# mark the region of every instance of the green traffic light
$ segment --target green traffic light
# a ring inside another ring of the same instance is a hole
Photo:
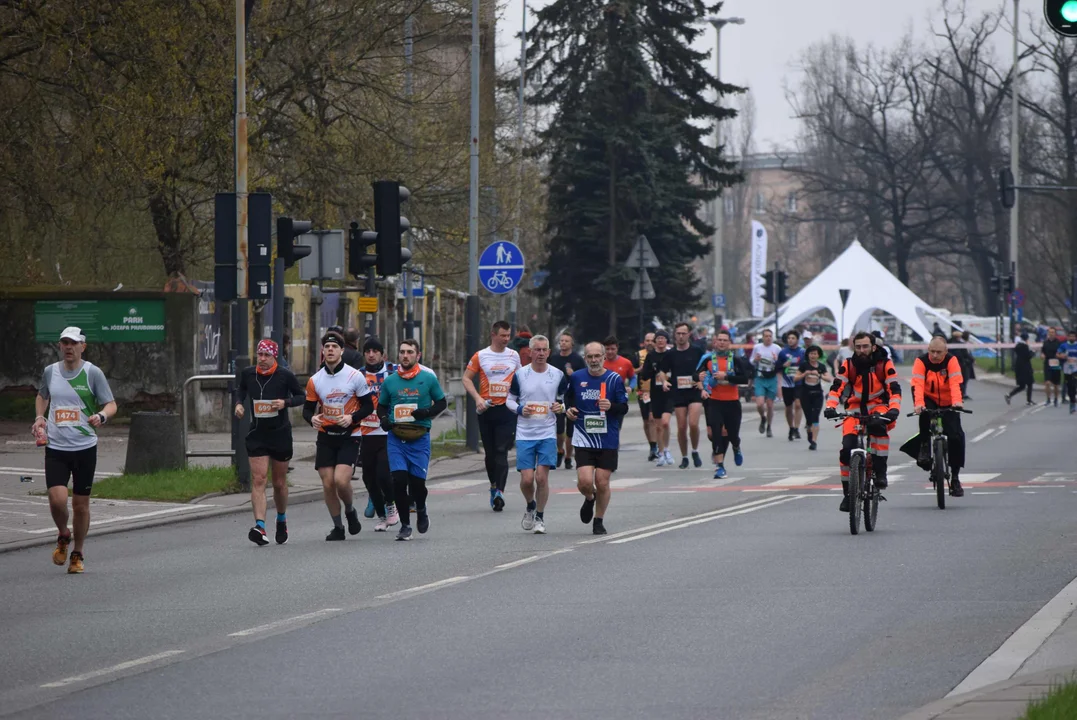
[[[1069,0],[1063,4],[1060,9],[1060,13],[1064,20],[1073,23],[1077,23],[1077,0]]]

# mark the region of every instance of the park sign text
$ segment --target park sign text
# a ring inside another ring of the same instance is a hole
[[[35,338],[37,342],[51,343],[58,342],[62,330],[69,326],[80,327],[88,342],[165,342],[165,305],[162,299],[123,300],[83,300],[35,301]]]

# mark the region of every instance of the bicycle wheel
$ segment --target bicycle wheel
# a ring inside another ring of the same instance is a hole
[[[867,532],[873,532],[876,527],[877,516],[879,503],[879,490],[873,487],[873,482],[869,482],[867,491],[863,500],[864,525]]]
[[[931,475],[931,480],[935,486],[937,503],[938,509],[945,509],[946,502],[947,486],[945,475],[945,455],[944,438],[937,437],[933,442],[933,455]]]
[[[863,486],[864,468],[864,457],[859,454],[853,454],[850,460],[849,491],[849,525],[851,534],[857,535],[859,531],[861,509],[861,491]]]

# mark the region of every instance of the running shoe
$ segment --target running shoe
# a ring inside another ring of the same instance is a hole
[[[564,461],[564,469],[569,470],[573,469],[573,462],[571,458],[566,457]]]
[[[700,468],[703,466],[703,462],[698,451],[692,451],[692,457],[693,463],[695,468]]]
[[[248,534],[248,539],[257,545],[264,546],[269,544],[265,529],[254,525],[250,530]]]
[[[278,545],[286,544],[288,540],[288,535],[287,522],[282,520],[276,522],[275,540]]]
[[[385,522],[388,528],[399,524],[400,520],[398,512],[395,503],[386,503],[386,515]]]
[[[495,498],[497,491],[496,487],[491,487],[489,490],[490,495],[489,498],[489,503],[492,510],[495,506]]]
[[[493,502],[493,510],[496,512],[502,512],[505,506],[505,501],[503,495],[500,490],[496,490],[494,495]]]
[[[667,465],[666,459],[663,453],[658,453],[657,455],[656,467],[663,467]]]
[[[689,466],[689,460],[687,457],[683,457],[681,462],[679,466],[679,469],[687,469]]]
[[[587,524],[592,521],[594,514],[595,499],[585,499],[580,511],[580,518],[582,523]]]
[[[345,531],[343,527],[334,527],[326,537],[326,541],[342,541],[346,539]]]
[[[426,507],[417,511],[416,528],[420,534],[424,534],[428,531],[430,523],[429,520],[429,516]]]
[[[556,461],[555,469],[560,467],[563,461],[564,457],[564,453],[560,452],[558,453],[557,454],[557,463]]]
[[[770,425],[766,425],[766,437],[770,438],[774,437],[773,436],[772,430]]]
[[[374,525],[374,532],[386,532],[390,526],[388,523],[387,518],[380,518],[378,522]]]
[[[55,565],[62,566],[67,562],[67,555],[68,547],[71,541],[72,537],[69,533],[68,535],[59,535],[57,540],[56,547],[53,552],[52,556],[52,560]]]
[[[84,557],[82,553],[77,551],[72,551],[70,558],[70,562],[67,570],[68,574],[80,574],[84,572]]]
[[[1054,400],[1054,407],[1059,407],[1059,400],[1060,399],[1056,398]]]
[[[670,466],[674,465],[674,460],[671,452],[667,449],[664,454],[666,464]]]
[[[839,506],[839,511],[841,512],[848,513],[850,509],[850,504],[848,496],[844,496]]]
[[[765,419],[761,419],[759,425],[759,433],[764,434],[767,429],[767,424]]]
[[[739,446],[733,448],[735,465],[740,467],[743,463],[743,455]]]
[[[1012,399],[1011,401],[1011,396],[1008,394],[1004,394],[1004,401],[1005,401],[1007,405],[1011,405]]]
[[[595,518],[593,524],[593,535],[606,535],[607,531],[604,526],[602,518]]]
[[[657,451],[655,447],[651,447],[648,454],[648,459],[647,457],[648,462],[652,462],[656,460],[657,456]]]
[[[368,497],[368,502],[366,508],[364,512],[364,516],[369,519],[373,518],[376,513],[374,504],[372,499]]]
[[[526,510],[521,521],[521,526],[524,531],[530,531],[534,529],[536,521],[535,516],[535,511],[531,510]]]
[[[714,475],[714,479],[721,479],[727,477],[727,472],[723,464],[719,464],[716,468]]]
[[[358,534],[361,530],[361,524],[358,515],[358,513],[353,507],[351,511],[346,511],[345,515],[347,522],[348,533],[352,535]]]
[[[809,443],[809,450],[813,451],[817,450],[817,444],[814,440]]]
[[[799,428],[793,428],[794,440],[798,440],[802,439]]]
[[[794,431],[791,427],[788,432],[787,440],[789,441],[793,441],[794,439]]]
[[[402,525],[395,539],[398,541],[408,541],[412,539],[412,528],[408,525]]]
[[[533,532],[536,534],[546,534],[546,527],[543,519],[536,518],[534,527]]]

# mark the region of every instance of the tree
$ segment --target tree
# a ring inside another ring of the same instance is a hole
[[[539,135],[539,151],[548,162],[547,233],[551,242],[545,268],[551,275],[543,289],[557,317],[574,322],[582,337],[598,337],[608,331],[633,336],[637,328],[630,297],[634,274],[622,265],[639,233],[647,236],[662,266],[651,274],[657,297],[652,303],[667,319],[699,303],[698,278],[684,275],[686,265],[707,252],[701,239],[714,230],[698,216],[701,204],[716,197],[720,187],[732,185],[739,177],[720,149],[704,145],[705,128],[736,113],[704,97],[711,90],[720,98],[740,89],[716,81],[703,67],[705,55],[689,47],[701,30],[696,21],[720,6],[668,0],[557,0],[538,12],[536,25],[529,33],[529,75],[543,78],[528,100],[539,107],[555,107],[550,124]]]

